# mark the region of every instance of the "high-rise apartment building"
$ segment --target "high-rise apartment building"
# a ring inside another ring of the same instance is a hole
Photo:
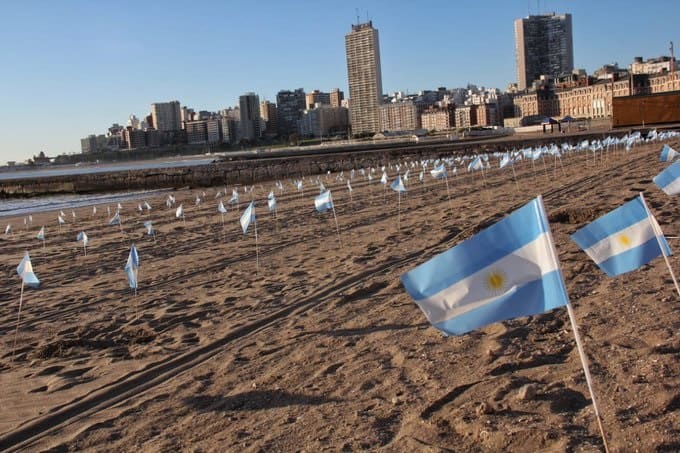
[[[304,89],[300,88],[293,91],[287,90],[280,90],[277,94],[278,135],[282,137],[287,137],[298,132],[297,123],[305,109],[306,98]]]
[[[240,122],[240,138],[244,140],[254,141],[260,138],[261,134],[260,109],[259,100],[259,96],[251,92],[240,96],[239,100]]]
[[[314,90],[306,94],[306,102],[305,109],[314,109],[316,104],[326,105],[330,105],[330,93],[322,92],[318,90]]]
[[[545,15],[529,16],[525,18],[515,20],[515,38],[518,88],[523,91],[542,75],[556,77],[565,73],[571,73],[574,68],[572,28],[572,19],[571,14],[558,15],[553,13]]]
[[[262,101],[260,104],[260,116],[264,124],[264,132],[268,135],[275,136],[278,132],[278,115],[277,108],[276,104],[269,101]]]
[[[181,130],[181,110],[179,101],[170,101],[172,102],[156,103],[151,104],[151,112],[153,127],[160,132],[172,132]]]
[[[362,24],[352,25],[352,31],[345,36],[349,92],[350,119],[353,135],[375,133],[380,130],[380,124],[378,108],[382,100],[382,84],[378,30],[373,27],[371,21]]]
[[[340,107],[344,99],[344,95],[343,91],[342,91],[337,88],[334,89],[330,91],[330,105],[333,107]]]

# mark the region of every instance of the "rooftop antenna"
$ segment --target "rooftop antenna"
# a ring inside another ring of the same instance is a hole
[[[671,74],[674,74],[675,66],[674,48],[673,41],[670,41],[670,45],[671,61]]]
[[[358,8],[355,8],[356,15],[357,21],[357,25],[359,25],[360,21],[359,12]]]

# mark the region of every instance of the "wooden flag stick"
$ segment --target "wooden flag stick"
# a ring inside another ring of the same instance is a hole
[[[663,233],[660,228],[654,217],[648,207],[646,201],[642,192],[640,192],[640,196],[644,206],[647,213],[648,219],[653,230],[658,244],[664,258],[666,264],[675,286],[676,290],[680,297],[680,287],[670,264],[665,248],[661,242],[660,236],[663,236]]]
[[[18,314],[17,322],[16,326],[12,352],[12,362],[14,361],[18,331],[20,323],[20,319],[22,308],[23,297],[24,287],[24,281],[22,276],[21,292],[20,295],[20,304]]]
[[[560,278],[562,285],[565,289],[565,294],[567,297],[567,301],[566,305],[575,340],[581,361],[594,410],[602,439],[605,452],[609,453],[608,445],[602,423],[599,409],[593,389],[591,376],[589,371],[588,364],[582,345],[572,306],[566,293],[566,285],[560,268],[558,268]],[[551,232],[548,226],[548,233],[550,240],[550,251],[554,262],[559,263]],[[548,218],[543,203],[542,196],[538,195],[538,199],[544,218]]]

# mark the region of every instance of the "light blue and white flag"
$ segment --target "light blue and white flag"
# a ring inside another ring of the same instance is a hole
[[[320,194],[326,191],[326,189],[323,183],[324,182],[319,181],[319,192]]]
[[[637,269],[663,253],[658,243],[663,245],[665,255],[670,255],[671,251],[654,217],[649,214],[642,198],[639,196],[634,199],[585,226],[574,233],[571,238],[608,276],[616,276]]]
[[[5,231],[5,235],[12,233],[13,230],[11,224],[7,224]]]
[[[153,236],[155,232],[152,221],[148,220],[143,223],[144,227],[147,229],[147,235],[152,236]]]
[[[76,217],[75,210],[74,212],[72,209],[72,217],[75,223]]]
[[[195,202],[195,206],[200,206],[201,202],[202,202],[201,198],[197,195],[196,194]]]
[[[420,171],[419,176],[419,181],[422,182],[424,181],[424,172],[422,171]]]
[[[410,171],[410,169],[406,171],[403,176],[403,180],[407,182],[408,180],[409,175]]]
[[[138,203],[137,211],[140,213],[143,213],[143,208],[141,203]]]
[[[58,224],[61,225],[65,224],[66,223],[64,218],[60,215],[58,215]]]
[[[670,162],[677,158],[680,154],[668,145],[664,143],[660,156],[660,161],[663,162]]]
[[[468,164],[467,171],[469,172],[471,171],[482,170],[484,169],[484,165],[482,161],[481,156],[477,156],[475,159]]]
[[[87,235],[84,231],[80,231],[82,232],[78,233],[77,238],[76,237],[77,242],[83,242],[83,246],[87,246],[89,240]]]
[[[130,252],[124,268],[127,275],[130,288],[137,289],[138,287],[138,280],[137,282],[139,263],[139,256],[137,250],[133,244],[132,244]]]
[[[297,190],[299,191],[303,190],[303,181],[301,180],[297,180],[295,184]]]
[[[254,201],[251,202],[244,212],[240,218],[240,224],[245,235],[251,222],[256,222],[255,214],[255,210]]]
[[[111,219],[109,220],[108,225],[120,225],[121,223],[120,213],[117,211]]]
[[[21,278],[24,285],[36,288],[40,286],[40,282],[33,270],[29,254],[26,251],[24,256],[17,268],[17,273]]]
[[[350,193],[354,190],[353,189],[350,183],[350,180],[347,180],[347,188]]]
[[[235,204],[239,203],[239,195],[237,190],[235,189],[232,190],[232,195],[228,203],[231,204]]]
[[[430,171],[431,176],[435,179],[442,179],[446,178],[447,174],[446,173],[446,168],[444,163],[441,164]]]
[[[269,196],[268,194],[268,204],[269,212],[274,212],[276,209],[276,204],[277,202],[275,196],[273,192],[270,192]]]
[[[45,228],[43,225],[36,236],[38,240],[45,240]]]
[[[392,182],[390,186],[391,189],[397,192],[405,192],[406,190],[401,177],[402,176],[398,175],[397,179]]]
[[[222,201],[220,200],[218,204],[217,210],[222,214],[226,214],[227,212],[227,210]]]
[[[331,192],[332,191],[328,190],[314,198],[315,207],[318,212],[323,212],[326,210],[333,208],[333,204],[332,199]]]
[[[507,153],[505,153],[501,159],[499,164],[499,168],[503,168],[512,162],[510,155]]]
[[[29,220],[29,224],[31,224],[32,226],[33,220],[32,215],[29,214],[28,218]]]
[[[381,184],[386,185],[388,181],[388,180],[386,172],[383,171],[382,175],[380,180]]]
[[[179,204],[181,205],[176,209],[176,218],[180,218],[184,219],[184,213],[183,204]]]
[[[433,326],[447,334],[460,335],[489,324],[514,318],[542,313],[567,304],[568,298],[553,244],[552,237],[542,203],[539,197],[478,234],[406,273],[401,278],[406,290],[419,306]]]
[[[653,178],[654,183],[664,192],[668,195],[675,195],[680,194],[680,160],[667,168]]]
[[[150,211],[152,209],[150,205],[147,201],[144,201],[144,208],[148,211]]]

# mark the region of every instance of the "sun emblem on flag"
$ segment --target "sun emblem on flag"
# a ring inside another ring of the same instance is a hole
[[[500,294],[504,292],[504,288],[506,284],[507,278],[506,274],[502,270],[496,269],[492,269],[486,274],[485,278],[485,282],[487,289],[491,292],[496,294]]]
[[[619,243],[625,247],[629,247],[631,243],[631,239],[626,235],[624,234],[622,234],[618,236],[618,239]]]

